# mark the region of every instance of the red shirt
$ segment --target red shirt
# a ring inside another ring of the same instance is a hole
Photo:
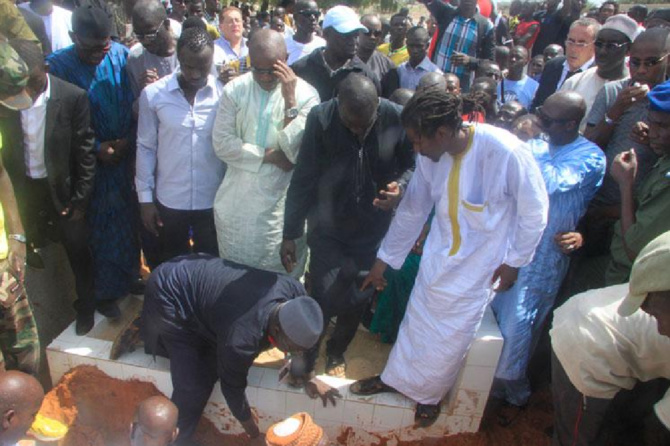
[[[523,21],[518,24],[515,29],[514,33],[514,37],[517,38],[522,36],[526,34],[529,28],[534,25],[538,25],[532,36],[525,44],[524,46],[530,51],[532,47],[536,40],[540,30],[540,23],[534,19],[530,21]]]

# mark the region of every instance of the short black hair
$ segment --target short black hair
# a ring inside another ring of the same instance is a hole
[[[615,15],[618,14],[619,10],[619,5],[616,1],[610,0],[605,0],[600,6],[599,11],[600,9],[601,11],[604,6],[609,4],[613,6],[614,8],[614,13]]]
[[[200,53],[206,47],[214,48],[212,39],[205,29],[193,26],[186,29],[182,29],[182,33],[177,42],[177,52],[179,53],[184,47],[195,53]]]
[[[463,104],[460,96],[443,90],[438,88],[427,88],[427,89],[417,92],[405,106],[402,112],[401,117],[402,123],[405,128],[410,128],[416,131],[420,134],[430,137],[434,136],[439,127],[446,127],[454,131],[460,130],[462,124]]]
[[[182,32],[190,28],[198,28],[206,31],[207,30],[207,26],[205,23],[201,18],[197,17],[188,17],[182,24]]]

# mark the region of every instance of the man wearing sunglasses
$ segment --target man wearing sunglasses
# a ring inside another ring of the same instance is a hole
[[[595,66],[566,80],[560,90],[576,90],[585,100],[587,107],[587,117],[597,95],[606,82],[622,79],[628,76],[628,70],[626,66],[626,59],[632,42],[637,35],[637,23],[625,15],[616,15],[607,20],[598,33],[594,42],[595,50]],[[580,127],[581,132],[587,126],[584,119]]]
[[[670,50],[670,30],[663,28],[655,28],[642,33],[635,41],[631,47],[629,63],[630,77],[617,81],[607,83],[599,92],[587,120],[585,136],[599,145],[606,153],[609,165],[619,153],[634,149],[637,155],[638,167],[636,179],[637,185],[643,180],[656,162],[657,157],[650,148],[631,139],[631,132],[638,121],[646,122],[649,102],[646,95],[649,91],[666,80],[668,71],[668,54]],[[592,204],[592,208],[612,207],[617,208],[620,202],[619,188],[611,175],[607,175],[603,184]]]
[[[171,22],[168,18],[165,9],[158,0],[142,0],[133,7],[132,20],[134,33],[139,43],[130,49],[127,65],[127,70],[134,96],[138,99],[142,90],[148,85],[173,72],[178,65],[176,50],[176,44],[171,27]]]
[[[366,14],[361,17],[361,24],[367,29],[359,31],[357,54],[360,59],[367,65],[380,81],[391,69],[395,68],[395,64],[386,56],[376,49],[381,42],[382,30],[382,23],[378,15],[374,14]]]
[[[594,64],[594,43],[601,26],[597,21],[591,18],[582,18],[572,22],[565,43],[565,56],[559,56],[547,61],[536,93],[531,107],[531,111],[542,105],[547,98],[561,87],[566,80],[575,75],[585,71]]]
[[[212,137],[215,154],[228,165],[226,174],[216,194],[214,205],[215,222],[220,255],[224,258],[254,267],[276,272],[284,272],[279,253],[286,193],[300,149],[307,115],[319,102],[318,94],[308,83],[297,77],[285,62],[287,57],[284,36],[268,28],[254,31],[248,45],[252,72],[240,76],[227,84],[221,96]],[[307,253],[304,238],[298,244],[297,264],[291,273],[297,278],[302,276]]]
[[[543,106],[538,108],[536,113],[544,134],[548,136],[548,142],[543,139],[533,139],[528,144],[542,173],[549,198],[549,209],[547,225],[530,264],[521,268],[516,283],[508,290],[497,293],[492,302],[492,307],[505,342],[497,368],[493,394],[513,406],[500,412],[499,419],[504,424],[508,424],[528,402],[531,392],[526,370],[546,318],[549,313],[567,271],[573,247],[563,234],[574,230],[601,183],[605,172],[605,156],[596,145],[579,134],[579,124],[585,112],[586,106],[582,97],[574,91],[560,91],[549,97]]]
[[[316,49],[326,46],[326,41],[315,34],[321,13],[316,2],[312,0],[300,0],[295,6],[294,20],[297,29],[294,35],[286,38],[286,43],[288,54],[288,65],[292,65],[297,60],[309,54]]]
[[[359,31],[368,31],[360,22],[357,13],[347,6],[339,5],[328,10],[323,21],[323,35],[326,41],[326,46],[315,50],[307,56],[294,63],[291,67],[297,75],[312,85],[319,92],[320,100],[324,102],[333,98],[338,84],[352,72],[359,72],[370,78],[379,92],[381,92],[379,80],[371,70],[356,54]]]

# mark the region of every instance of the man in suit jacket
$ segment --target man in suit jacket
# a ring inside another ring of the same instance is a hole
[[[30,73],[27,90],[34,102],[32,107],[22,112],[6,113],[0,119],[0,131],[4,137],[3,161],[15,187],[19,208],[29,244],[38,249],[49,240],[63,242],[75,277],[77,297],[75,308],[77,312],[76,334],[83,335],[92,328],[95,305],[93,299],[93,264],[90,253],[84,216],[93,185],[96,159],[93,151],[94,136],[90,126],[90,115],[87,94],[78,87],[48,75],[42,52],[35,43],[19,39],[10,41],[11,45],[28,66]]]
[[[575,74],[585,71],[592,66],[594,62],[595,48],[594,44],[596,35],[600,29],[600,24],[592,18],[581,18],[572,23],[566,41],[566,57],[554,57],[546,63],[535,97],[531,106],[531,111],[542,105],[547,98],[559,89],[568,78]]]

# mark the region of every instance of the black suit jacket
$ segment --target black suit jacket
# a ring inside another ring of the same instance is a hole
[[[96,162],[94,150],[94,133],[90,126],[90,117],[88,97],[85,91],[54,76],[49,76],[50,88],[50,97],[47,103],[44,141],[45,145],[44,155],[48,181],[56,210],[60,212],[68,203],[85,212],[93,186]],[[4,164],[14,186],[19,202],[25,192],[26,172],[24,141],[20,112],[12,112],[9,116],[0,118],[0,129],[3,139],[2,155]]]
[[[537,90],[531,106],[531,111],[542,105],[547,98],[556,91],[557,84],[562,74],[563,69],[563,65],[566,59],[564,56],[560,56],[554,58],[547,62],[542,73],[542,76]]]

